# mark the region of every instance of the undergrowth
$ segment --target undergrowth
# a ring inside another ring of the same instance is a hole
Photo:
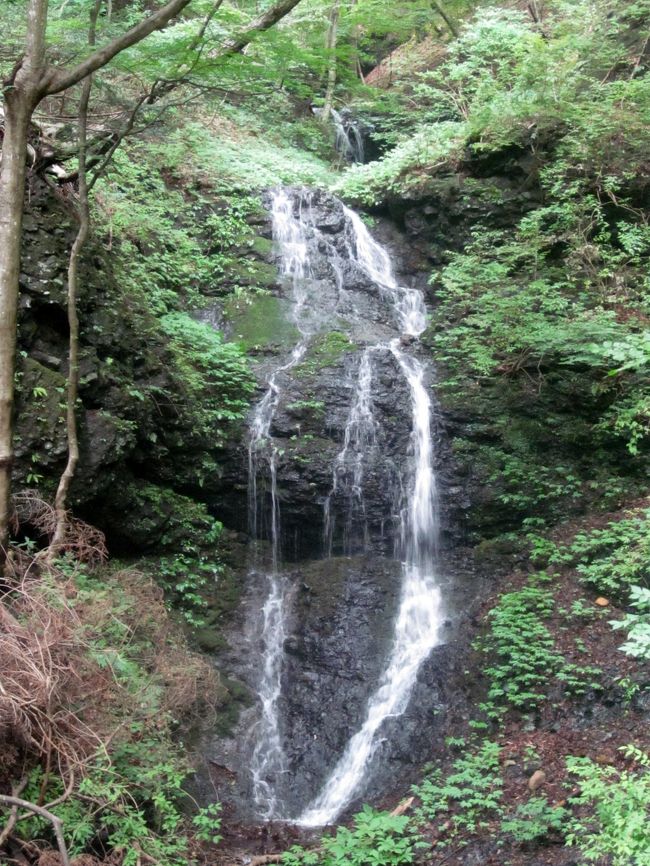
[[[189,651],[181,633],[169,618],[160,588],[146,575],[131,570],[117,571],[66,557],[45,568],[15,549],[15,576],[5,591],[0,608],[3,623],[0,650],[4,686],[0,695],[1,784],[29,801],[46,806],[61,820],[69,854],[114,852],[123,866],[134,866],[146,858],[162,866],[179,866],[189,861],[191,839],[216,839],[220,835],[218,806],[196,811],[184,788],[192,768],[179,738],[212,714],[222,690],[210,665]],[[6,834],[31,853],[55,844],[50,823],[28,812],[14,815],[5,809]]]

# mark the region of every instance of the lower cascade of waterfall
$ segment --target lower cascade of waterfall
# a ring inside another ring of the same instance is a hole
[[[292,351],[266,375],[266,390],[250,416],[248,461],[249,531],[254,540],[249,574],[265,587],[266,598],[256,620],[261,659],[258,665],[258,714],[250,733],[253,745],[249,756],[252,801],[258,818],[290,821],[309,828],[331,823],[364,791],[389,720],[406,712],[421,668],[440,639],[441,595],[437,573],[438,504],[434,460],[433,409],[427,386],[428,366],[417,354],[417,339],[427,326],[424,299],[420,290],[398,285],[389,252],[373,238],[360,216],[338,202],[330,225],[315,215],[312,192],[301,189],[277,189],[272,195],[271,208],[274,240],[297,339]],[[292,376],[298,376],[313,344],[343,327],[350,336],[349,374],[341,387],[351,396],[339,446],[332,458],[330,487],[316,493],[322,504],[322,559],[375,555],[399,562],[401,581],[390,642],[375,687],[369,687],[365,712],[307,806],[298,812],[286,805],[286,792],[292,785],[283,714],[287,641],[292,613],[291,565],[287,563],[282,494],[277,471],[283,453],[274,436],[279,414],[291,395]],[[387,428],[389,423],[377,399],[377,379],[389,368],[406,397],[400,411],[407,417],[402,437]],[[371,308],[375,323],[370,341],[361,314],[361,303]],[[378,527],[374,503],[378,495],[382,497],[382,521]]]

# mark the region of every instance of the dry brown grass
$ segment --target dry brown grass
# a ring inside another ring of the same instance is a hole
[[[96,690],[104,677],[88,659],[78,639],[79,621],[75,612],[61,597],[55,605],[48,599],[36,577],[27,575],[0,595],[0,741],[8,746],[14,763],[30,764],[35,759],[64,776],[83,766],[89,755],[98,749],[100,738],[82,719],[77,708],[83,701],[90,686]]]
[[[99,564],[107,559],[107,550],[104,536],[101,531],[69,514],[66,523],[65,536],[61,544],[57,546],[58,555],[68,554],[77,561],[88,564]],[[20,527],[30,527],[36,530],[40,536],[50,542],[54,536],[57,524],[57,519],[54,507],[42,499],[32,491],[24,491],[13,496],[14,518],[14,532],[18,531]]]
[[[104,556],[103,537],[79,522],[73,548],[82,556],[86,564],[76,566],[70,557],[64,571],[42,558],[14,548],[10,559],[13,571],[0,586],[0,792],[15,795],[25,786],[27,773],[36,766],[43,770],[38,805],[47,804],[54,789],[57,803],[75,793],[78,783],[99,758],[110,765],[112,748],[138,737],[131,722],[169,745],[174,728],[188,729],[212,716],[221,691],[216,673],[205,659],[190,651],[180,628],[170,618],[161,588],[146,574],[131,570],[111,573],[105,566],[93,575],[93,564]],[[58,855],[13,834],[14,827],[24,816],[4,810],[4,820],[0,819],[0,847],[18,843],[28,862],[59,863]],[[51,509],[32,496],[17,502],[17,514],[46,537],[51,527]],[[110,658],[125,659],[137,672],[134,679],[114,668]],[[63,780],[64,794],[60,795],[58,780]],[[97,813],[106,805],[97,800]]]

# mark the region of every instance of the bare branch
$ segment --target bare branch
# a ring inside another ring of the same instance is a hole
[[[45,808],[15,796],[5,795],[0,795],[0,803],[25,809],[43,818],[51,823],[56,837],[60,855],[63,866],[70,866],[70,861],[63,835],[61,820],[55,815]]]

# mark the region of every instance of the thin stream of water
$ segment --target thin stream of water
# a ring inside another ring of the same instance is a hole
[[[402,592],[394,633],[392,650],[378,687],[369,699],[365,720],[360,728],[352,737],[317,797],[299,817],[296,823],[309,827],[322,826],[333,822],[355,797],[363,784],[366,772],[379,744],[381,728],[386,719],[402,714],[406,709],[421,665],[437,643],[441,618],[441,600],[435,574],[435,554],[438,529],[431,429],[431,403],[424,383],[425,369],[420,361],[401,350],[399,337],[373,351],[383,349],[392,353],[408,385],[411,396],[412,431],[411,436],[411,469],[407,487],[407,504],[401,511],[400,530],[402,566]],[[354,230],[354,252],[358,261],[375,283],[387,291],[402,333],[418,337],[427,323],[422,293],[397,286],[390,258],[385,249],[375,242],[359,217],[347,208],[345,212]],[[358,406],[368,407],[367,376],[360,375],[357,398],[349,417],[343,456],[358,420]],[[367,353],[362,357],[361,368],[368,357]]]

